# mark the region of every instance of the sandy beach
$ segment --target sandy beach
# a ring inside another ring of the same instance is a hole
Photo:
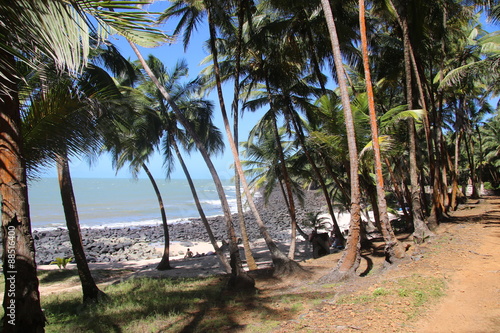
[[[192,250],[194,254],[199,253],[208,253],[214,250],[210,242],[194,242],[190,243],[182,242],[173,242],[171,245],[171,253],[177,253],[170,257],[171,270],[159,271],[155,268],[162,258],[122,261],[118,261],[95,263],[89,263],[89,268],[93,271],[103,269],[129,270],[134,272],[126,277],[129,278],[136,276],[163,277],[203,277],[215,275],[222,275],[226,274],[220,263],[216,255],[204,255],[197,257],[185,258],[184,254],[188,248]],[[264,268],[271,267],[272,263],[270,253],[263,239],[259,239],[251,243],[252,252],[259,268]],[[304,240],[298,240],[295,255],[296,261],[301,262],[312,258],[312,250],[311,243]],[[55,265],[45,265],[38,265],[38,270],[53,270],[60,269]],[[285,253],[288,253],[289,246],[289,242],[277,243],[278,247]],[[242,245],[239,245],[240,253],[243,262],[243,266],[246,270],[247,268]],[[66,266],[66,269],[76,269],[76,263],[71,263]],[[157,248],[160,257],[164,248]]]

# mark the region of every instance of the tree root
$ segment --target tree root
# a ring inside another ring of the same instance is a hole
[[[309,272],[304,269],[299,263],[290,259],[274,258],[273,261],[274,266],[273,273],[273,277],[282,277],[302,275],[304,276],[309,275]]]
[[[321,277],[318,281],[320,283],[324,284],[329,283],[333,283],[345,281],[358,277],[355,270],[351,269],[347,271],[339,271],[337,267],[327,274]]]
[[[247,292],[256,290],[255,289],[255,281],[252,277],[245,273],[241,273],[237,275],[233,274],[232,273],[227,283],[226,288],[231,291],[236,291],[240,292],[243,291]]]

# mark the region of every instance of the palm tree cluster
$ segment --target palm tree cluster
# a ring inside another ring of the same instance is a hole
[[[170,269],[168,225],[162,199],[147,165],[153,153],[162,152],[167,178],[178,160],[191,187],[199,212],[218,257],[230,277],[228,287],[238,290],[254,287],[254,281],[243,268],[232,215],[218,173],[211,159],[224,148],[222,133],[212,121],[215,104],[205,96],[215,90],[226,136],[233,156],[238,200],[239,223],[249,269],[256,268],[248,240],[240,187],[272,257],[275,275],[304,273],[294,258],[297,233],[306,236],[295,213],[306,189],[322,193],[333,223],[332,233],[346,245],[343,257],[322,280],[338,280],[354,275],[359,264],[361,244],[372,221],[361,216],[373,210],[375,228],[383,237],[388,265],[406,257],[387,212],[400,208],[403,228],[420,244],[433,236],[432,230],[465,198],[468,185],[472,188],[471,197],[479,197],[481,184],[487,182],[493,189],[500,186],[500,116],[487,101],[498,95],[500,34],[483,30],[481,18],[497,23],[500,16],[500,1],[419,0],[357,1],[211,1],[171,0],[160,13],[150,13],[141,8],[148,1],[22,0],[0,4],[0,192],[2,200],[3,266],[5,281],[3,332],[42,332],[46,323],[40,303],[26,181],[51,166],[57,166],[66,221],[82,285],[84,302],[95,302],[106,298],[94,283],[83,249],[68,160],[75,156],[93,159],[103,153],[111,154],[116,169],[128,166],[134,176],[144,169],[157,193],[165,234],[164,255],[157,269]],[[204,214],[182,154],[199,152],[209,168],[220,198],[229,241],[229,261],[218,246]],[[136,45],[150,47],[181,38],[187,50],[192,34],[205,22],[209,31],[207,66],[194,80],[187,80],[187,64],[181,60],[169,69],[155,56],[143,57]],[[265,198],[277,188],[282,195],[290,217],[291,242],[287,256],[278,249],[252,198],[256,190],[262,190]],[[239,120],[246,112],[259,112],[263,115],[243,143],[239,143]],[[126,38],[139,60],[128,62],[106,38],[115,33]],[[352,217],[347,235],[340,230],[334,212],[347,209]],[[170,37],[157,27],[168,21],[177,26]],[[233,97],[230,107],[222,88],[233,85]],[[15,276],[15,289],[9,282]]]

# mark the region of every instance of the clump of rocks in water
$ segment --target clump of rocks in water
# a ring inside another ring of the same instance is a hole
[[[81,228],[82,240],[88,262],[116,262],[160,258],[162,254],[156,248],[163,248],[164,241],[163,226],[159,225],[149,226],[118,228]],[[73,257],[72,249],[67,230],[60,228],[53,230],[34,230],[33,235],[35,242],[37,264],[49,264],[56,258],[68,258]],[[290,220],[288,212],[280,194],[276,193],[270,197],[267,205],[262,202],[258,203],[259,212],[273,239],[278,242],[288,242],[290,237]],[[200,219],[193,219],[189,222],[169,224],[169,234],[171,242],[175,241],[186,242],[209,241],[205,228]],[[324,199],[315,193],[309,192],[303,208],[297,208],[297,219],[302,227],[307,219],[307,212],[317,212],[324,209]],[[222,216],[209,218],[209,223],[216,240],[220,242],[227,239],[226,224]],[[255,219],[251,212],[246,212],[245,217],[248,235],[251,241],[261,238]],[[233,222],[237,235],[240,235],[239,226],[237,215],[233,215]]]

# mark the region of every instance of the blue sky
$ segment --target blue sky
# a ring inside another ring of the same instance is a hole
[[[183,58],[187,61],[189,68],[189,79],[193,78],[207,65],[201,65],[201,61],[209,54],[203,47],[208,37],[208,30],[206,25],[201,25],[198,31],[192,37],[190,44],[185,53],[182,43],[182,39],[172,44],[168,44],[152,49],[140,48],[142,55],[146,58],[150,53],[159,58],[167,66],[174,66],[177,61]],[[75,159],[71,162],[71,173],[74,178],[130,178],[131,176],[126,167],[117,173],[113,168],[108,156],[104,155],[90,167],[88,161]],[[206,179],[211,178],[205,163],[199,154],[195,152],[190,156],[185,156],[186,162],[193,178],[198,179]],[[233,162],[229,147],[226,143],[226,152],[213,159],[213,162],[217,169],[221,178],[226,179],[233,177],[234,172],[230,167]],[[255,113],[245,112],[244,118],[240,122],[240,128],[239,135],[240,141],[246,140],[249,131],[261,117],[262,113]],[[157,154],[150,159],[148,166],[153,174],[158,179],[165,179],[162,156]],[[125,57],[130,57],[131,61],[138,59],[128,44],[124,39],[111,38]],[[219,103],[215,91],[208,96],[215,104],[215,123],[221,130],[226,138],[220,113]],[[224,89],[226,107],[230,107],[232,100],[232,84],[228,84]],[[150,11],[162,11],[169,5],[169,1],[158,1],[149,8]],[[180,179],[185,178],[180,166],[171,174],[171,179]],[[168,34],[171,34],[175,26],[171,24],[160,27]],[[57,177],[55,167],[47,170],[46,177]],[[485,25],[487,31],[497,30],[499,26]],[[139,178],[146,178],[145,173],[140,173]],[[492,106],[496,107],[497,98]]]
[[[208,38],[208,29],[206,25],[201,25],[197,32],[192,37],[190,43],[185,53],[182,43],[182,36],[176,43],[168,44],[155,48],[139,48],[143,56],[146,57],[151,54],[160,59],[167,67],[175,65],[178,60],[185,59],[189,67],[189,79],[193,79],[206,65],[201,65],[201,61],[209,54],[203,47]],[[126,166],[117,173],[113,168],[109,156],[103,155],[90,166],[86,160],[72,159],[71,164],[71,173],[73,178],[130,178],[131,176]],[[191,156],[185,155],[185,159],[192,177],[196,179],[207,179],[211,177],[205,163],[199,153],[193,152]],[[226,152],[217,156],[212,160],[222,179],[229,179],[234,176],[234,171],[230,167],[233,162],[229,147],[226,140]],[[240,141],[246,140],[248,133],[262,115],[245,112],[244,121],[240,121]],[[155,154],[148,163],[148,167],[156,178],[161,179],[166,178],[161,154]],[[133,61],[138,59],[124,38],[109,38],[118,48],[123,55]],[[208,97],[215,105],[214,122],[221,130],[226,139],[218,99],[214,90]],[[224,89],[226,108],[230,107],[232,100],[232,84],[228,84]],[[150,7],[149,11],[161,11],[168,6],[169,1],[159,1]],[[175,170],[171,175],[171,179],[185,179],[181,166],[176,166]],[[167,34],[173,33],[174,25],[165,25],[161,27]],[[57,177],[55,167],[47,170],[46,177]],[[138,178],[146,178],[145,173],[140,173]],[[227,109],[228,115],[231,109]]]

